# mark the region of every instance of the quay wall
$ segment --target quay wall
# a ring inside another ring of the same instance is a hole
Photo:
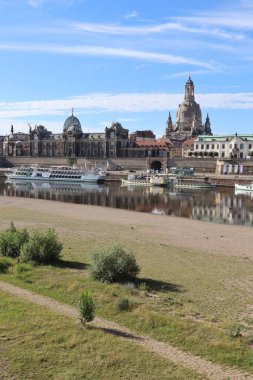
[[[150,168],[157,161],[161,163],[163,168],[179,166],[184,167],[184,166],[193,167],[196,173],[199,173],[204,175],[213,174],[222,174],[222,170],[224,163],[233,165],[243,165],[243,173],[237,175],[253,175],[253,160],[222,160],[206,158],[171,158],[167,159],[161,158],[124,158],[102,159],[92,159],[76,158],[77,165],[86,166],[89,168],[96,166],[94,165],[105,167],[110,166],[112,171],[119,169],[126,171],[132,169],[136,171],[145,171]],[[63,165],[69,165],[71,159],[64,157],[0,157],[0,168],[6,168],[16,166],[28,166],[33,164],[37,164],[42,166]]]

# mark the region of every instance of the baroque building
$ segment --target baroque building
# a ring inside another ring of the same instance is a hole
[[[29,126],[29,133],[15,132],[12,125],[10,133],[0,139],[0,155],[12,157],[82,157],[90,159],[133,158],[162,157],[169,156],[170,152],[170,147],[168,143],[155,143],[155,136],[152,131],[138,131],[129,137],[129,130],[125,128],[118,122],[113,122],[110,127],[106,127],[104,132],[98,133],[91,133],[83,132],[81,124],[78,118],[74,115],[72,109],[72,114],[64,121],[62,133],[58,133],[54,134],[42,125]]]
[[[183,102],[179,104],[178,109],[176,115],[176,122],[173,124],[170,112],[167,121],[167,125],[165,133],[165,137],[169,138],[173,141],[180,141],[182,142],[187,139],[201,135],[212,135],[210,119],[207,113],[206,121],[202,125],[202,114],[200,106],[195,100],[195,92],[194,84],[190,76],[185,85],[185,93]]]

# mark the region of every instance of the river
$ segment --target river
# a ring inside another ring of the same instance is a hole
[[[214,190],[175,190],[167,188],[157,187],[124,187],[117,183],[105,185],[97,185],[50,182],[52,183],[30,182],[5,183],[1,178],[0,185],[0,195],[8,197],[19,197],[44,199],[69,203],[85,204],[124,209],[156,214],[160,214],[202,220],[209,222],[240,225],[253,226],[253,193],[245,193],[235,194],[234,189],[222,188]]]

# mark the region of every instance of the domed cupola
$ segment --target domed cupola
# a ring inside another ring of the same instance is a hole
[[[66,135],[70,135],[73,137],[79,138],[81,137],[83,133],[82,131],[81,124],[78,118],[73,115],[73,109],[72,111],[72,115],[67,118],[64,123],[63,129],[63,133],[66,137]]]

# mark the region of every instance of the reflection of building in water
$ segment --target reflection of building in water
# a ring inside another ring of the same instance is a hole
[[[171,191],[166,188],[150,188],[122,187],[118,184],[104,185],[71,184],[35,183],[27,183],[21,182],[18,184],[5,184],[0,187],[0,195],[7,196],[42,199],[59,201],[69,203],[83,204],[139,211],[141,212],[162,214],[174,216],[190,218],[212,222],[253,226],[253,199],[248,195],[243,194],[237,195],[229,189],[216,189],[216,191],[187,191],[183,190],[179,191]]]
[[[244,196],[236,196],[230,193],[217,192],[215,195],[215,201],[212,205],[207,203],[201,197],[201,201],[193,206],[192,213],[192,218],[195,219],[216,222],[220,223],[221,222],[231,224],[235,224],[240,225],[240,224],[252,226],[253,224],[253,213],[252,208],[248,207],[248,201],[252,204],[252,200]]]

